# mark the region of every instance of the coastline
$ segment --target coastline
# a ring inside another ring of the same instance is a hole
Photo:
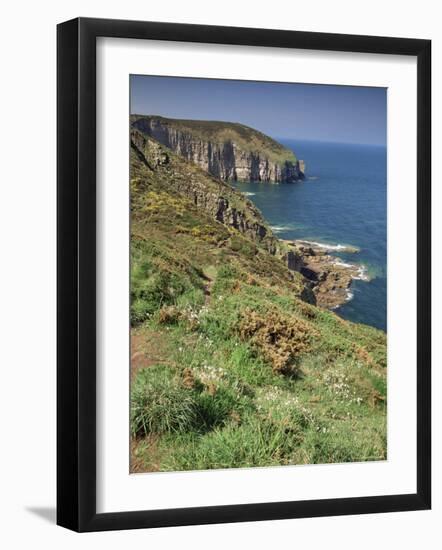
[[[309,282],[318,306],[331,310],[335,310],[353,298],[351,286],[353,280],[371,281],[364,265],[345,262],[340,258],[330,253],[336,252],[356,254],[360,251],[357,247],[342,245],[330,245],[323,243],[298,239],[292,240],[280,239],[296,257],[296,268]]]

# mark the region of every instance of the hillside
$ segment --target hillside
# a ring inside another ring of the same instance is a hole
[[[155,116],[132,115],[131,120],[132,127],[153,138],[187,159],[197,164],[212,175],[225,181],[260,181],[273,183],[298,181],[304,177],[299,164],[293,152],[263,133],[241,124],[228,122],[214,121],[173,119]]]
[[[386,459],[386,335],[379,330],[345,321],[331,312],[313,305],[314,297],[301,274],[288,269],[284,247],[273,234],[260,213],[247,198],[138,130],[131,130],[131,369],[131,428],[132,432],[131,471],[137,472],[376,460]]]

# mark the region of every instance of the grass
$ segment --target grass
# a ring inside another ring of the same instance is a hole
[[[367,354],[362,361],[353,342],[359,335],[365,343],[370,342],[374,349],[381,345],[368,337],[366,327],[343,322],[332,313],[320,311],[311,335],[311,347],[292,360],[297,372],[276,370],[264,347],[257,346],[252,338],[245,338],[237,328],[242,316],[241,304],[246,303],[256,311],[265,311],[270,307],[288,319],[310,323],[295,306],[294,297],[244,284],[234,295],[230,292],[238,274],[224,265],[213,283],[210,305],[175,306],[181,311],[179,321],[160,325],[153,319],[134,330],[138,333],[163,330],[162,337],[168,342],[166,362],[192,405],[196,422],[183,430],[160,434],[159,443],[163,459],[158,467],[162,470],[198,469],[377,460],[386,459],[385,369]],[[148,447],[138,457],[148,469],[151,458]],[[158,376],[154,369],[147,368],[137,376]],[[270,326],[275,327],[273,319],[268,317]]]
[[[247,152],[257,152],[271,161],[281,165],[287,162],[296,163],[296,157],[293,152],[268,136],[254,129],[242,124],[229,122],[219,121],[196,120],[174,119],[156,116],[132,115],[132,121],[142,129],[143,121],[151,119],[159,120],[164,125],[181,130],[184,133],[192,135],[193,138],[209,141],[220,144],[228,142],[233,142],[241,149]]]
[[[363,461],[386,459],[386,334],[373,328],[348,322],[303,300],[305,288],[301,277],[288,271],[281,259],[267,251],[266,245],[222,224],[178,189],[175,179],[183,176],[172,155],[170,161],[152,172],[138,160],[133,160],[131,267],[131,312],[133,352],[156,360],[134,371],[131,392],[132,471],[162,471]],[[190,178],[204,177],[192,167],[185,174]],[[235,197],[238,207],[246,208],[240,197]],[[214,193],[210,177],[207,186]]]
[[[131,394],[131,430],[133,435],[147,435],[153,433],[177,432],[189,430],[196,424],[196,415],[195,404],[192,398],[182,385],[174,379],[169,370],[159,366],[141,370],[136,377]]]
[[[164,463],[164,470],[203,470],[213,468],[245,467],[278,465],[289,459],[290,455],[293,451],[296,443],[292,438],[288,438],[285,429],[269,421],[251,417],[247,422],[240,426],[233,423],[222,429],[216,429],[205,437],[195,438],[188,438],[180,448],[180,452],[170,454]]]

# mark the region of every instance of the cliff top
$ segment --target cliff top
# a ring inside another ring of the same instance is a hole
[[[144,182],[142,186],[138,185],[132,189],[132,199],[136,202],[138,196],[143,196],[146,191],[146,185],[151,190],[184,195],[191,199],[194,204],[199,203],[199,207],[207,210],[213,210],[213,215],[220,207],[220,200],[225,201],[249,227],[262,228],[257,238],[265,249],[278,249],[278,241],[260,212],[254,204],[246,197],[227,183],[212,176],[193,163],[189,162],[171,151],[154,139],[141,133],[133,127],[131,133],[131,145],[132,153],[131,168],[132,179]]]
[[[295,163],[297,160],[295,154],[290,150],[272,138],[255,129],[239,123],[220,121],[175,119],[152,115],[131,115],[131,122],[133,123],[141,119],[148,121],[157,121],[162,125],[177,129],[194,137],[202,140],[217,143],[233,142],[241,149],[247,152],[258,152],[267,157],[270,161],[281,165],[287,162]]]
[[[304,302],[306,287],[300,273],[288,271],[285,261],[268,251],[274,239],[262,216],[245,197],[184,158],[133,128],[131,134],[131,366],[132,370],[131,401],[131,472],[172,471],[381,460],[387,459],[386,398],[386,335],[377,329],[347,322],[332,312]]]

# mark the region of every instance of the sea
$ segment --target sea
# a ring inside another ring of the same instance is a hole
[[[304,159],[306,166],[306,180],[292,184],[234,183],[235,187],[247,195],[261,211],[277,236],[283,239],[301,239],[325,244],[333,248],[331,253],[346,262],[363,266],[370,281],[353,280],[347,302],[334,311],[343,318],[387,330],[387,183],[386,148],[382,146],[362,145],[278,139],[283,144],[294,151],[298,159]],[[345,246],[358,247],[359,253],[344,253],[341,249]]]

